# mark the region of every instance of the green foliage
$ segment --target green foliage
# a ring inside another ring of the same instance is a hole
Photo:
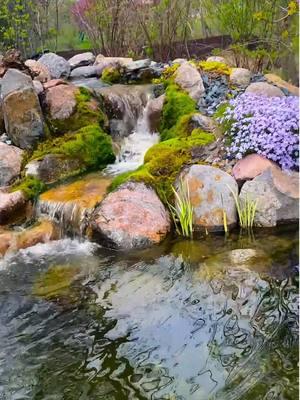
[[[86,126],[93,124],[98,124],[103,127],[106,123],[107,117],[99,107],[95,109],[95,105],[91,103],[93,99],[90,91],[86,88],[80,87],[78,91],[75,95],[76,104],[76,108],[72,115],[68,118],[63,120],[52,119],[48,117],[47,122],[51,132],[55,134],[62,134],[68,132],[73,132]]]
[[[161,140],[166,140],[174,136],[174,130],[170,131],[178,122],[182,116],[196,112],[196,103],[187,93],[180,89],[178,85],[170,84],[167,88],[166,93],[166,97],[163,108],[160,127]]]
[[[175,197],[175,206],[169,203],[168,204],[176,229],[176,231],[179,235],[192,238],[193,234],[193,208],[190,196],[189,187],[187,183],[180,180],[178,189],[172,187]]]
[[[157,192],[159,196],[164,203],[172,202],[174,195],[172,187],[183,166],[189,163],[192,159],[192,149],[209,144],[215,140],[215,136],[209,133],[200,131],[196,129],[188,137],[176,138],[161,142],[151,147],[146,154],[144,160],[144,165],[133,172],[128,172],[117,177],[113,181],[109,190],[113,190],[121,184],[130,180],[137,181],[141,181],[152,186]]]
[[[213,73],[221,75],[221,74],[226,75],[230,75],[231,71],[231,68],[227,65],[225,63],[214,61],[200,61],[197,66],[201,68],[204,71],[209,73]]]
[[[178,63],[174,63],[174,64],[164,69],[160,78],[154,79],[153,78],[152,83],[157,84],[166,83],[166,81],[173,82],[175,75],[176,72],[180,66],[180,64]]]
[[[238,214],[240,227],[243,229],[248,229],[248,230],[252,229],[254,222],[257,206],[257,201],[250,200],[248,197],[243,201],[242,202],[232,189],[228,186],[232,193],[234,198]]]
[[[106,67],[103,71],[102,73],[101,80],[106,83],[111,83],[111,84],[120,82],[121,76],[119,69],[115,67]]]
[[[13,186],[12,191],[15,191],[22,190],[25,196],[28,200],[33,200],[37,198],[39,194],[46,190],[46,188],[45,184],[36,178],[35,177],[27,176],[22,181],[17,183]]]
[[[108,164],[114,162],[115,158],[112,146],[112,141],[109,135],[108,135],[97,125],[90,125],[85,127],[84,127],[74,133],[68,133],[60,137],[48,140],[39,144],[38,148],[32,155],[31,160],[40,158],[47,154],[57,154],[64,155],[68,157],[78,159],[82,162],[84,170],[104,167]]]

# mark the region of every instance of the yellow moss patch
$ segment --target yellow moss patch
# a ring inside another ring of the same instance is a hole
[[[200,61],[198,64],[198,68],[202,69],[205,72],[218,74],[222,75],[230,75],[232,70],[229,66],[224,63],[215,61]]]

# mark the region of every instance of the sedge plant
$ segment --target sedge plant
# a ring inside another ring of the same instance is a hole
[[[233,195],[236,206],[239,219],[239,223],[241,228],[250,230],[253,226],[257,207],[257,201],[250,200],[247,195],[245,199],[246,200],[241,201],[232,189],[228,186],[230,190]]]
[[[193,207],[191,201],[189,188],[188,184],[180,180],[177,191],[173,186],[172,188],[175,198],[175,205],[168,203],[171,214],[173,220],[175,225],[176,231],[179,235],[192,238],[193,236]]]

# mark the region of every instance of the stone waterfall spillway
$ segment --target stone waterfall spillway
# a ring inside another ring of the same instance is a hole
[[[113,101],[117,108],[122,111],[123,119],[129,131],[124,134],[124,130],[120,131],[114,130],[113,140],[117,143],[119,150],[115,163],[107,167],[104,171],[90,174],[71,183],[63,184],[44,193],[40,197],[36,206],[36,214],[40,217],[45,217],[53,221],[58,224],[63,234],[70,234],[82,236],[85,232],[86,222],[94,208],[103,198],[110,183],[112,177],[124,172],[131,171],[143,164],[144,155],[149,148],[159,141],[159,134],[150,132],[148,117],[148,109],[150,100],[153,98],[153,93],[148,84],[143,87],[128,86],[120,89],[119,86],[115,92],[113,86],[109,95],[113,97]]]

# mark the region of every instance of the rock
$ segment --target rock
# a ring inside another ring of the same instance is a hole
[[[80,67],[72,70],[71,74],[70,75],[70,79],[78,79],[94,77],[100,77],[104,68],[104,67],[97,65],[92,65],[90,66]]]
[[[189,63],[185,63],[180,66],[176,72],[175,81],[182,89],[187,91],[192,98],[197,101],[202,97],[205,91],[202,80],[201,76],[196,67],[195,67]]]
[[[54,53],[45,53],[38,61],[45,66],[48,70],[52,79],[67,78],[70,74],[70,69],[71,71],[70,64],[63,57],[59,56]]]
[[[42,93],[43,93],[44,89],[44,88],[41,82],[37,80],[33,80],[33,84],[35,91],[38,96]]]
[[[262,250],[254,249],[248,248],[250,249],[236,249],[229,252],[229,258],[231,262],[235,265],[240,266],[246,266],[244,267],[250,266],[254,264],[256,264],[260,261],[264,261],[265,266],[268,262],[267,260],[267,256]]]
[[[172,65],[177,64],[183,64],[187,62],[187,59],[183,58],[177,58],[172,61]]]
[[[79,92],[78,88],[73,85],[59,85],[50,88],[46,91],[45,98],[45,104],[47,108],[47,112],[51,119],[59,120],[63,120],[68,118],[75,112],[76,106],[76,101],[75,94]]]
[[[85,53],[78,54],[74,56],[68,60],[70,66],[72,70],[79,67],[88,66],[94,63],[95,59],[95,57],[93,53],[89,52],[85,52]]]
[[[10,146],[4,143],[0,142],[0,186],[7,186],[13,182],[20,174],[22,161],[23,151],[18,148],[14,146]]]
[[[196,230],[205,229],[212,231],[224,231],[223,218],[223,210],[226,214],[228,227],[234,226],[237,221],[236,205],[231,190],[237,195],[238,191],[237,183],[230,175],[217,168],[204,165],[193,165],[183,172],[183,182],[188,184],[192,204],[194,208],[193,224]]]
[[[277,87],[265,82],[255,82],[250,84],[247,88],[245,92],[247,93],[251,93],[255,95],[260,95],[268,97],[284,97],[284,93],[278,88]]]
[[[71,173],[79,171],[82,166],[82,162],[78,159],[73,158],[69,158],[65,156],[54,154],[48,154],[40,160],[34,160],[29,163],[25,166],[25,171],[26,176],[32,176],[38,179],[47,184],[55,183],[65,176],[73,175]]]
[[[16,69],[30,76],[31,76],[31,72],[29,68],[25,65],[20,51],[16,49],[9,49],[3,56],[1,61],[1,65],[3,66],[3,76],[6,71],[11,68]]]
[[[67,82],[65,80],[61,79],[53,79],[43,84],[45,90],[49,89],[53,87],[58,86],[63,84],[67,84]]]
[[[101,79],[94,77],[90,78],[86,78],[76,79],[72,80],[72,84],[78,87],[84,87],[88,89],[94,90],[98,90],[104,88],[104,87],[108,87],[112,86],[104,82]]]
[[[47,67],[41,63],[35,60],[27,60],[25,63],[26,66],[30,69],[31,73],[35,80],[39,81],[42,83],[44,83],[51,80],[51,76],[49,71]]]
[[[149,59],[146,59],[142,60],[132,61],[126,65],[126,70],[129,72],[131,72],[146,68],[150,66],[151,64],[151,60]]]
[[[91,218],[90,229],[90,235],[92,239],[101,243],[105,243],[111,247],[125,249],[140,248],[156,244],[162,241],[170,230],[170,221],[168,213],[153,189],[148,188],[145,184],[141,183],[128,182],[122,185],[114,192],[109,194],[96,209]]]
[[[269,168],[278,167],[275,163],[260,155],[256,154],[250,154],[245,157],[237,162],[233,168],[232,174],[237,181],[242,181],[254,179],[254,178],[262,173]]]
[[[150,99],[147,106],[147,116],[149,123],[150,131],[153,132],[158,132],[160,124],[161,115],[165,98],[164,94],[154,99]]]
[[[231,84],[232,84],[239,87],[246,88],[250,83],[251,77],[251,73],[248,69],[242,68],[233,68],[229,78]]]
[[[299,87],[293,85],[285,81],[275,74],[266,74],[264,75],[267,80],[267,82],[276,86],[282,89],[286,90],[290,93],[295,96],[299,96]]]
[[[218,129],[218,127],[216,123],[213,119],[213,118],[206,116],[200,113],[195,113],[191,118],[189,122],[189,128],[191,131],[195,129],[200,129],[204,131],[209,132],[216,134]]]
[[[6,131],[13,143],[17,146],[23,149],[30,149],[34,148],[37,142],[44,138],[44,124],[43,117],[38,97],[35,91],[31,78],[19,71],[14,69],[9,69],[6,73],[2,81],[1,91],[3,98],[3,108]]]
[[[257,202],[257,208],[254,222],[255,226],[264,227],[272,227],[279,224],[297,221],[299,218],[299,190],[295,190],[299,183],[299,173],[286,173],[273,168],[269,168],[260,175],[256,177],[251,181],[247,181],[243,186],[239,197],[242,203],[246,201],[246,199]]]
[[[14,236],[13,232],[7,231],[3,231],[5,232],[0,231],[0,256],[4,256],[8,250],[12,245],[14,242]]]
[[[226,59],[224,57],[218,56],[211,56],[207,58],[206,61],[209,62],[218,62],[222,63],[227,64]]]
[[[1,99],[1,82],[0,85],[0,135],[5,132],[5,125],[4,118],[3,105],[3,101]]]
[[[133,61],[133,59],[132,58],[118,57],[106,57],[100,54],[96,57],[96,59],[94,65],[100,65],[104,68],[103,69],[107,67],[116,67],[120,66],[121,67],[125,67]]]
[[[0,225],[3,225],[9,223],[13,220],[18,216],[19,216],[25,212],[26,204],[26,200],[24,195],[22,191],[16,191],[10,193],[0,192]]]

